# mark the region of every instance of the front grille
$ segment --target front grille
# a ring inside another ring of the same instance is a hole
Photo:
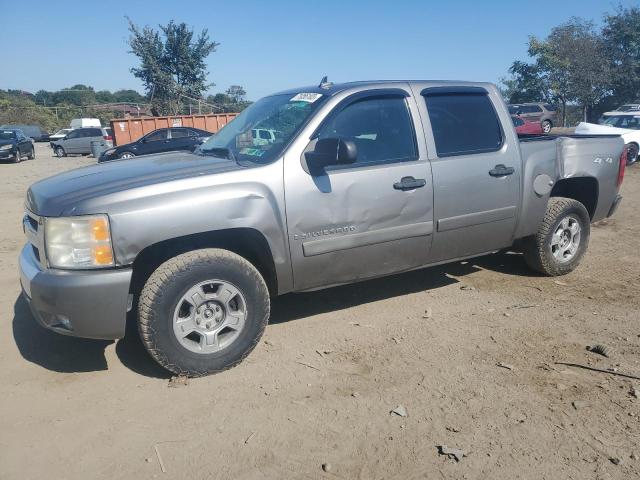
[[[33,229],[34,230],[37,232],[38,230],[39,224],[38,226],[38,221],[29,215],[27,213],[27,220]]]
[[[28,241],[32,247],[34,256],[43,269],[45,266],[44,258],[41,254],[44,250],[44,231],[42,219],[38,216],[29,211],[26,211],[23,221],[23,228]]]

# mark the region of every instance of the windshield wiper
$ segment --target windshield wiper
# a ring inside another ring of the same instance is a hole
[[[201,147],[200,152],[206,155],[209,154],[214,154],[212,155],[221,154],[226,158],[238,163],[238,162],[233,152],[230,148],[222,147],[211,147],[213,148],[202,149]]]

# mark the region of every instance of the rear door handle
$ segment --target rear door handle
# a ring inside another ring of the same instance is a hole
[[[489,171],[489,175],[490,175],[494,177],[499,177],[511,175],[516,171],[513,167],[507,167],[503,164],[497,164],[493,169]]]
[[[427,184],[425,179],[417,179],[411,176],[407,176],[402,178],[400,182],[393,183],[393,188],[397,190],[403,190],[401,191],[411,190],[423,187]]]

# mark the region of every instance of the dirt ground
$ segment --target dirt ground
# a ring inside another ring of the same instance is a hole
[[[148,478],[237,479],[628,479],[640,477],[640,381],[560,364],[566,362],[640,376],[640,234],[640,166],[628,168],[623,188],[624,202],[614,218],[593,227],[589,252],[578,271],[556,280],[531,274],[518,254],[500,254],[320,292],[284,296],[273,302],[273,319],[258,347],[243,364],[225,373],[189,381],[187,385],[170,389],[168,375],[147,356],[134,332],[118,342],[87,341],[53,334],[36,325],[20,295],[16,258],[24,241],[21,226],[24,192],[30,183],[54,173],[94,162],[89,158],[52,159],[46,144],[38,144],[38,159],[17,164],[0,164],[0,320],[5,331],[0,340],[0,479],[93,479]],[[459,462],[438,453],[438,444],[461,449],[467,454]],[[614,350],[609,359],[586,350],[585,346],[600,343]],[[407,417],[390,414],[398,405],[406,408]]]

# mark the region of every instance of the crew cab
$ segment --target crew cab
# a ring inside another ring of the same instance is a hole
[[[626,161],[624,143],[618,135],[567,137],[538,136],[519,140],[499,91],[493,84],[437,81],[380,81],[321,85],[285,91],[259,100],[193,152],[173,152],[115,161],[61,173],[32,185],[26,194],[24,228],[28,241],[20,255],[21,284],[36,320],[58,333],[111,340],[124,336],[127,311],[137,324],[141,339],[154,360],[173,373],[197,376],[217,372],[237,364],[255,347],[268,323],[271,297],[287,293],[319,289],[492,253],[507,248],[520,248],[529,267],[548,276],[563,275],[577,268],[587,249],[591,223],[612,215],[621,201],[619,193]],[[254,131],[278,131],[270,142],[257,141]]]

